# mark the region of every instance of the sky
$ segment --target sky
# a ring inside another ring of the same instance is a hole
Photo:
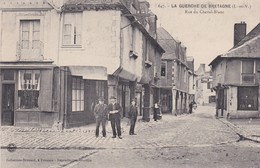
[[[207,70],[211,69],[207,65],[217,56],[226,52],[233,47],[234,24],[243,21],[247,23],[247,33],[251,31],[260,21],[260,0],[147,0],[150,4],[150,10],[157,15],[158,19],[157,25],[165,29],[177,40],[181,41],[183,45],[187,47],[187,56],[191,56],[194,57],[195,63],[195,71],[201,63],[206,64]],[[215,14],[214,11],[218,11]]]

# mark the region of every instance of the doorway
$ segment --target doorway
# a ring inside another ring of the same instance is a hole
[[[3,84],[2,91],[3,89],[2,96],[2,117],[1,115],[2,122],[1,120],[2,125],[14,125],[14,97],[15,85],[13,84]]]

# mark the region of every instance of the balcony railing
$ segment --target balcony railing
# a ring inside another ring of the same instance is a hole
[[[17,42],[17,50],[16,54],[18,62],[19,61],[39,61],[43,60],[43,56],[44,46],[43,42],[39,41],[36,41],[32,42]]]
[[[240,74],[242,75],[242,84],[255,84],[255,74],[249,73],[244,73]]]

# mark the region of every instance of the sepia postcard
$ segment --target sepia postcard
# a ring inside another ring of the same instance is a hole
[[[0,147],[0,168],[147,168],[158,168],[260,168],[260,27],[260,0],[0,0]]]

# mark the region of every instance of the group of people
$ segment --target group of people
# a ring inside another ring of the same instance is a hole
[[[99,135],[99,129],[101,123],[102,125],[102,131],[103,137],[106,137],[106,122],[108,119],[111,123],[112,130],[113,132],[113,137],[111,138],[116,138],[117,135],[119,139],[122,139],[121,132],[121,108],[120,104],[116,102],[116,97],[112,96],[110,99],[110,104],[106,105],[105,103],[104,105],[104,98],[99,98],[98,103],[95,107],[94,109],[94,113],[96,120],[96,130],[95,134],[97,138]],[[134,131],[135,125],[137,118],[138,113],[135,99],[134,98],[131,102],[130,110],[129,111],[130,125],[130,129],[129,134],[132,135],[136,135]]]
[[[112,96],[111,98],[110,96],[110,102],[107,106],[104,102],[104,98],[100,97],[98,100],[98,104],[95,105],[94,109],[94,113],[96,120],[96,129],[95,133],[96,137],[99,137],[99,130],[101,124],[102,126],[102,131],[103,137],[106,137],[106,123],[108,119],[111,123],[113,134],[112,138],[116,138],[117,135],[119,139],[122,139],[121,126],[121,112],[122,108],[118,102],[117,104],[116,97]],[[136,122],[137,120],[138,113],[138,109],[136,103],[136,99],[132,99],[130,107],[128,113],[128,117],[130,120],[130,124],[129,135],[136,135],[135,130],[134,132]],[[161,118],[160,117],[160,108],[158,102],[156,102],[154,106],[154,121],[156,121]]]

